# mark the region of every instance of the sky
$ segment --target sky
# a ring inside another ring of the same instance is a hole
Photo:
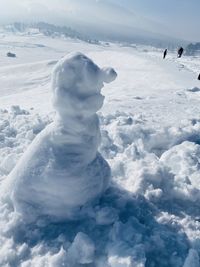
[[[112,2],[125,6],[130,9],[135,11],[137,14],[137,12],[148,18],[158,22],[161,25],[165,26],[166,29],[171,35],[190,40],[191,39],[200,41],[200,0],[112,0]]]
[[[192,41],[200,41],[200,18],[199,14],[200,10],[200,0],[19,0],[0,0],[0,23],[8,23],[16,21],[30,21],[28,22],[44,21],[73,27],[77,30],[81,30],[86,33],[98,33],[102,35],[117,34],[125,35],[138,34],[148,35],[148,33],[155,34],[161,34]]]

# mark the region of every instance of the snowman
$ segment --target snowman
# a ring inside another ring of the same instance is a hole
[[[41,216],[48,216],[59,220],[76,218],[83,207],[88,205],[100,197],[109,186],[110,172],[110,168],[108,164],[98,151],[98,147],[101,141],[98,115],[95,113],[103,106],[104,96],[100,93],[105,83],[109,83],[116,79],[117,73],[111,68],[100,68],[90,59],[81,53],[72,53],[61,59],[56,65],[52,74],[52,89],[53,93],[52,102],[57,114],[54,122],[49,125],[41,132],[36,137],[6,180],[1,193],[10,199],[15,211],[24,216],[24,218]]]

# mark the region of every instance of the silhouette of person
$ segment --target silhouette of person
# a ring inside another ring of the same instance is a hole
[[[200,80],[200,72],[197,79]]]
[[[181,47],[178,49],[178,53],[177,57],[180,58],[181,58],[182,55],[184,50],[183,47]]]
[[[165,49],[163,54],[163,58],[164,60],[167,54],[167,49]]]

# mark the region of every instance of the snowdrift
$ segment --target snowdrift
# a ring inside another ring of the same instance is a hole
[[[82,218],[74,221],[66,220],[59,222],[55,222],[44,216],[37,219],[35,223],[27,223],[14,211],[12,203],[7,198],[1,203],[0,228],[0,266],[50,266],[54,267],[67,266],[114,266],[185,266],[199,266],[199,235],[200,225],[198,221],[200,209],[198,204],[199,192],[197,181],[199,177],[199,145],[200,121],[195,119],[188,121],[181,122],[180,127],[170,127],[155,129],[149,127],[141,118],[133,117],[125,113],[119,113],[106,116],[100,115],[102,141],[100,151],[110,164],[112,171],[112,182],[109,189],[93,206],[86,206]],[[49,117],[42,117],[13,106],[11,111],[1,111],[1,145],[0,149],[1,161],[1,179],[5,181],[20,157],[30,143],[54,118],[53,114]],[[191,163],[188,169],[187,161]]]

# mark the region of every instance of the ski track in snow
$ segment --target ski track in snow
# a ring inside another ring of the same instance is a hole
[[[102,143],[99,150],[111,166],[113,183],[100,201],[85,211],[87,216],[76,222],[49,223],[48,218],[43,218],[34,225],[26,225],[12,212],[9,204],[1,205],[0,226],[0,266],[48,266],[56,267],[65,266],[112,267],[171,266],[198,267],[200,251],[200,185],[200,83],[196,78],[200,65],[196,59],[184,58],[178,61],[173,54],[163,62],[162,54],[157,51],[145,53],[140,49],[127,48],[114,45],[107,47],[90,45],[70,40],[54,39],[41,36],[16,36],[11,34],[4,37],[0,44],[1,59],[0,64],[0,172],[1,181],[5,179],[35,136],[53,120],[55,114],[51,106],[51,93],[50,86],[51,70],[59,58],[72,51],[80,51],[85,53],[101,66],[111,66],[119,73],[115,82],[104,87],[105,104],[99,113],[101,126]],[[17,53],[17,59],[4,57],[8,49]]]

